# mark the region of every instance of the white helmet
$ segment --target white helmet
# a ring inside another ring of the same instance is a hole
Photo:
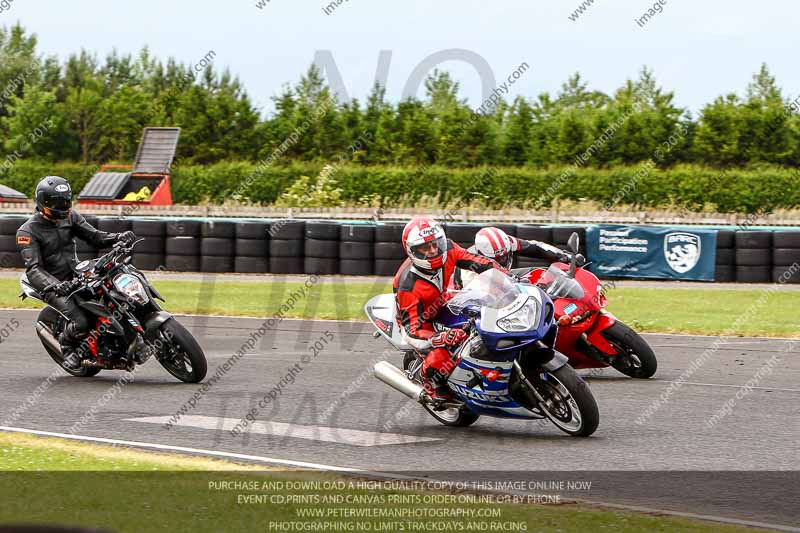
[[[447,242],[444,230],[439,223],[432,219],[419,217],[414,217],[405,227],[403,231],[403,244],[408,256],[417,267],[427,270],[436,270],[443,267],[447,258]]]
[[[511,268],[513,247],[511,238],[501,229],[493,227],[482,228],[476,235],[475,240],[475,250],[480,255],[494,260],[504,267]]]

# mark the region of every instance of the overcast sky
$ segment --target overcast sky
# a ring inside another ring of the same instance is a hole
[[[800,7],[796,0],[751,1],[661,0],[664,9],[642,27],[636,22],[654,2],[635,0],[596,0],[575,22],[569,19],[580,0],[345,0],[328,16],[322,10],[331,0],[231,0],[223,1],[153,0],[124,1],[118,0],[8,0],[11,6],[0,12],[0,24],[19,22],[39,36],[40,50],[63,57],[84,47],[103,56],[114,48],[122,52],[136,52],[146,44],[156,56],[196,63],[209,49],[216,52],[215,64],[228,67],[242,79],[253,100],[266,112],[272,109],[271,99],[285,82],[294,82],[306,70],[319,50],[330,50],[350,95],[363,99],[374,82],[380,50],[392,50],[387,86],[388,97],[399,100],[411,72],[427,57],[442,50],[465,49],[487,62],[499,84],[524,61],[532,68],[510,90],[510,98],[519,94],[532,97],[544,91],[555,92],[569,75],[578,70],[594,88],[610,93],[646,65],[652,67],[661,86],[675,90],[677,103],[694,111],[717,96],[734,90],[742,95],[750,78],[762,62],[767,62],[787,96],[800,94],[797,23]],[[438,67],[451,71],[462,84],[462,93],[475,107],[481,103],[483,80],[466,62],[448,61]],[[261,10],[255,4],[260,1],[266,4]]]

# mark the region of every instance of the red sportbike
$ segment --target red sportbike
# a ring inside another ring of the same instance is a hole
[[[577,267],[576,258],[578,247],[578,235],[573,233],[567,248],[574,255],[571,264],[555,263],[548,268],[515,273],[542,288],[552,298],[555,308],[555,318],[559,325],[555,348],[569,358],[569,363],[576,369],[612,367],[630,377],[643,379],[653,376],[657,368],[657,361],[653,350],[639,334],[605,310],[608,302],[600,280],[590,271]]]

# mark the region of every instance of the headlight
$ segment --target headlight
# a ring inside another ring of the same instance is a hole
[[[116,289],[128,298],[138,303],[142,304],[146,303],[149,299],[143,285],[137,277],[124,273],[115,277],[113,282]]]
[[[516,332],[529,330],[536,326],[537,316],[536,307],[527,303],[520,309],[497,321],[497,326],[502,329],[508,332]]]

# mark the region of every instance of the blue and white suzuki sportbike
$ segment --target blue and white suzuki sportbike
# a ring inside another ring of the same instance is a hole
[[[573,436],[590,436],[596,429],[600,420],[597,405],[588,386],[567,363],[567,358],[553,349],[557,332],[552,301],[544,291],[534,285],[517,283],[500,271],[492,269],[474,278],[462,291],[458,291],[437,316],[436,322],[443,327],[464,329],[471,335],[454,355],[456,366],[447,383],[457,400],[444,403],[435,403],[421,385],[421,370],[424,356],[404,342],[395,319],[396,311],[394,295],[385,294],[374,297],[364,306],[368,317],[378,330],[376,337],[383,336],[397,349],[405,352],[404,371],[385,361],[376,364],[374,370],[377,378],[418,402],[438,421],[449,426],[468,426],[477,421],[480,415],[531,420],[547,418],[561,430]]]

